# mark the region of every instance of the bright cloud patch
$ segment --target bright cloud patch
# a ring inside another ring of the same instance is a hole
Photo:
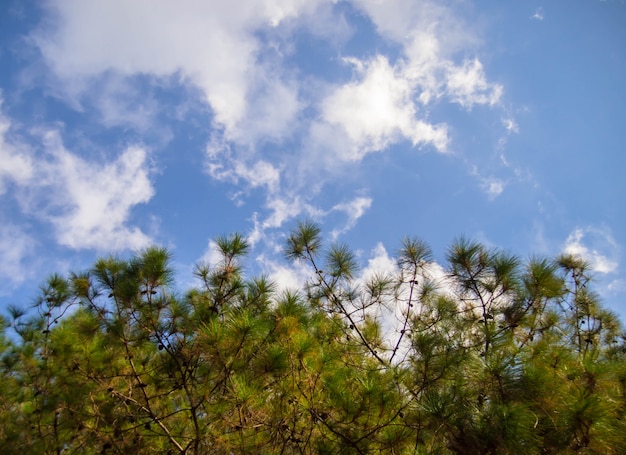
[[[287,264],[274,258],[262,254],[255,259],[269,279],[276,284],[279,292],[299,290],[302,289],[306,282],[311,279],[312,271],[308,264],[302,261],[298,261]]]
[[[448,140],[445,126],[433,126],[415,118],[417,110],[412,98],[413,88],[409,80],[398,74],[389,64],[386,58],[379,56],[373,60],[365,63],[352,59],[347,60],[356,67],[361,80],[340,87],[322,103],[322,118],[329,123],[339,125],[343,128],[353,144],[352,148],[343,153],[350,153],[346,158],[357,160],[367,152],[382,150],[400,138],[406,138],[415,145],[419,143],[432,143],[437,149],[444,151]]]
[[[360,281],[365,282],[372,279],[377,276],[392,275],[398,271],[397,259],[390,257],[386,249],[382,243],[378,243],[371,252],[371,256],[368,260],[367,265],[360,273]]]
[[[569,235],[566,241],[563,249],[564,253],[579,256],[588,262],[593,270],[598,273],[605,274],[615,273],[619,267],[619,263],[615,258],[619,250],[618,246],[610,233],[602,229],[592,228],[578,228]]]
[[[138,147],[129,147],[112,162],[101,164],[89,162],[67,151],[60,143],[55,133],[49,133],[47,139],[51,160],[43,165],[40,170],[43,177],[41,191],[48,193],[47,204],[47,217],[54,226],[59,243],[74,248],[91,248],[106,250],[136,249],[147,245],[151,240],[139,228],[127,226],[132,207],[150,200],[155,193],[149,176],[146,151]]]
[[[144,74],[159,78],[167,78],[176,75],[200,88],[214,111],[218,123],[226,127],[230,134],[237,136],[241,122],[246,121],[259,133],[279,134],[276,129],[289,123],[298,106],[297,97],[288,79],[283,84],[280,74],[265,73],[269,68],[257,62],[256,55],[261,46],[253,34],[256,30],[278,26],[283,20],[315,8],[317,2],[269,1],[240,1],[236,7],[230,4],[190,0],[176,3],[165,0],[149,2],[131,2],[120,0],[91,3],[78,0],[48,2],[48,6],[56,19],[48,29],[38,31],[34,37],[47,62],[62,81],[65,92],[79,98],[88,88],[94,77],[111,72],[117,77]],[[254,116],[247,116],[250,99],[257,100],[251,112]]]
[[[502,122],[506,129],[508,133],[519,133],[519,127],[517,123],[513,118],[507,117],[502,119]]]
[[[148,3],[117,0],[93,4],[73,0],[46,4],[54,17],[32,35],[67,98],[78,106],[96,82],[105,88],[106,97],[90,96],[108,125],[130,124],[142,131],[158,109],[150,97],[135,109],[127,100],[130,92],[133,100],[142,100],[126,80],[141,76],[155,87],[164,81],[196,87],[212,110],[212,139],[208,149],[208,172],[213,178],[248,187],[235,193],[238,205],[249,188],[266,191],[267,226],[277,227],[292,216],[297,216],[326,183],[370,152],[386,150],[389,146],[406,140],[414,146],[428,145],[444,153],[450,144],[448,124],[430,122],[425,104],[443,98],[469,109],[476,104],[496,104],[502,88],[487,81],[481,62],[476,58],[464,60],[460,65],[454,63],[453,54],[471,43],[466,25],[455,20],[451,10],[436,3],[423,2],[418,5],[394,0],[383,7],[376,2],[354,2],[353,6],[363,10],[370,17],[380,35],[401,47],[403,57],[393,63],[382,53],[374,57],[350,56],[330,59],[322,65],[349,63],[355,68],[353,80],[324,82],[287,63],[296,50],[291,42],[304,30],[334,46],[335,38],[347,40],[351,29],[338,5],[322,1],[242,0],[233,4],[190,0],[177,3],[160,0]],[[320,16],[338,25],[318,30]],[[307,132],[293,144],[285,145],[299,132]],[[272,144],[270,158],[263,145]]]
[[[99,164],[91,162],[64,149],[58,131],[51,131],[42,135],[46,154],[42,157],[31,145],[15,143],[6,139],[12,123],[4,116],[0,115],[0,195],[15,197],[24,211],[21,215],[37,217],[53,224],[58,244],[76,248],[94,248],[102,250],[118,250],[145,246],[150,240],[140,229],[126,227],[131,208],[137,204],[147,202],[154,194],[146,162],[147,156],[145,150],[131,146],[112,162]],[[15,226],[5,223],[3,234],[4,267],[16,267],[16,277],[20,259],[29,249],[32,241]],[[16,237],[13,244],[7,243],[9,232]],[[5,194],[8,184],[14,184],[14,190],[9,194]]]

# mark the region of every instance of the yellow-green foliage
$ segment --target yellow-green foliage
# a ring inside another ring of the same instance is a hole
[[[35,308],[27,312],[12,306],[0,323],[0,453],[42,454],[155,453],[216,454],[245,453],[577,454],[626,454],[626,350],[621,325],[614,315],[603,309],[592,289],[586,263],[575,257],[523,260],[463,238],[448,249],[447,281],[438,283],[429,276],[430,250],[423,241],[407,237],[401,244],[396,272],[360,278],[357,258],[346,245],[324,246],[318,226],[304,221],[287,237],[286,258],[310,265],[310,280],[299,290],[282,291],[266,277],[247,279],[242,272],[249,245],[241,235],[219,237],[216,242],[222,258],[214,265],[199,264],[196,270],[199,286],[184,293],[175,289],[168,251],[151,247],[127,260],[111,257],[98,260],[92,269],[64,277],[55,275],[45,282]]]

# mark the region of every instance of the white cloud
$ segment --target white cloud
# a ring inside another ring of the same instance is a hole
[[[216,240],[209,240],[207,248],[201,257],[199,262],[207,265],[213,268],[219,265],[223,260],[223,256],[219,249]]]
[[[564,253],[578,256],[589,262],[592,270],[598,273],[605,274],[615,273],[618,269],[619,263],[617,259],[620,249],[609,231],[605,229],[593,227],[577,228],[567,237],[563,250]]]
[[[33,36],[47,63],[62,83],[67,94],[79,99],[94,77],[108,73],[124,76],[141,74],[161,78],[177,76],[181,82],[188,82],[200,88],[215,114],[216,121],[238,140],[251,134],[280,136],[286,131],[299,107],[296,87],[287,75],[270,70],[257,58],[262,46],[255,34],[259,29],[270,29],[295,16],[313,11],[320,1],[268,0],[238,0],[234,2],[208,2],[200,0],[188,0],[174,3],[167,0],[137,1],[114,0],[91,3],[80,0],[57,0],[46,3],[52,15],[47,27],[39,29]]]
[[[144,132],[158,110],[150,96],[138,104],[132,81],[136,78],[156,84],[181,84],[197,89],[212,110],[213,139],[207,148],[207,173],[214,178],[240,186],[234,198],[237,205],[252,188],[266,192],[266,214],[252,238],[261,238],[263,230],[279,227],[286,221],[304,213],[321,212],[311,202],[322,186],[369,153],[383,150],[396,143],[407,140],[415,146],[429,145],[441,152],[447,152],[450,141],[447,124],[431,122],[426,105],[442,98],[468,109],[478,104],[497,105],[503,88],[488,81],[479,58],[475,57],[456,63],[459,55],[470,56],[479,42],[470,25],[458,19],[458,11],[434,1],[389,0],[383,3],[373,0],[356,0],[352,3],[371,19],[379,34],[401,52],[396,60],[380,55],[366,57],[354,56],[343,59],[354,66],[354,79],[332,83],[294,69],[289,58],[294,49],[293,34],[305,29],[334,46],[334,38],[345,41],[352,31],[333,0],[249,0],[219,1],[185,0],[174,3],[168,0],[138,1],[115,0],[91,3],[80,0],[51,0],[45,4],[50,14],[31,38],[37,46],[69,101],[78,106],[86,99],[97,105],[105,125],[114,126],[127,123]],[[140,230],[123,231],[131,244],[143,242]],[[128,214],[131,206],[146,201],[147,191],[142,198],[132,199],[121,212]],[[71,236],[81,238],[93,227],[85,226]],[[359,217],[349,214],[348,224],[343,229],[350,229]],[[100,97],[91,93],[98,84],[104,88]],[[87,211],[82,204],[76,203],[75,213]],[[74,244],[70,237],[62,235],[65,244]],[[326,18],[324,27],[318,27],[320,17]]]
[[[296,261],[287,265],[282,261],[274,259],[266,255],[262,254],[255,258],[261,268],[271,281],[276,282],[278,292],[290,290],[301,290],[312,275],[311,269],[308,264],[302,261]]]
[[[336,229],[331,232],[331,238],[335,239],[340,235],[352,229],[367,210],[372,206],[372,198],[359,196],[348,202],[341,203],[334,206],[330,211],[340,211],[345,213],[348,219],[343,227]]]
[[[502,118],[502,122],[506,129],[508,133],[519,133],[519,127],[517,123],[514,119],[510,117]]]
[[[359,82],[352,82],[339,87],[322,102],[322,118],[329,123],[341,126],[353,144],[351,148],[343,152],[346,159],[357,160],[368,152],[381,150],[402,138],[408,139],[415,145],[422,143],[432,143],[439,151],[444,151],[448,140],[446,128],[441,125],[432,125],[416,118],[417,109],[412,99],[413,88],[410,81],[391,66],[385,57],[378,56],[370,61],[364,62],[354,59],[347,60],[354,65],[360,78]]]
[[[51,160],[41,164],[38,170],[40,181],[37,187],[31,189],[31,198],[39,199],[45,197],[45,211],[43,216],[54,225],[58,243],[75,249],[88,248],[112,251],[141,248],[151,241],[139,228],[127,226],[132,208],[138,204],[148,202],[155,193],[149,177],[150,173],[146,151],[139,147],[129,147],[110,163],[93,163],[69,152],[62,145],[56,132],[48,132],[45,136],[46,146]]]
[[[504,190],[505,186],[505,182],[500,179],[496,178],[491,178],[489,179],[484,179],[482,183],[482,188],[487,194],[490,199],[494,199],[500,195]]]
[[[100,114],[100,119],[104,126],[109,127],[120,126],[124,128],[134,128],[143,133],[154,127],[156,122],[155,118],[158,111],[158,105],[156,99],[151,95],[140,90],[133,81],[116,74],[108,74],[96,83],[97,89],[90,91],[87,95]]]
[[[407,139],[415,145],[430,144],[440,152],[446,152],[450,141],[446,124],[432,124],[425,106],[436,100],[444,99],[470,110],[476,105],[498,105],[503,92],[503,86],[488,81],[479,58],[466,59],[460,64],[455,63],[454,56],[461,50],[467,51],[479,41],[449,8],[434,2],[407,2],[400,0],[391,0],[383,3],[372,0],[355,2],[372,18],[380,34],[401,46],[402,54],[393,64],[384,56],[378,55],[365,61],[354,57],[343,59],[354,66],[356,79],[345,84],[336,86],[321,103],[321,119],[326,125],[315,123],[311,126],[312,135],[323,149],[331,147],[335,152],[331,158],[357,162],[368,152],[384,150],[390,145]]]
[[[280,173],[278,169],[267,161],[261,160],[256,162],[249,168],[238,162],[239,167],[237,169],[238,174],[242,176],[254,187],[265,186],[270,193],[274,193],[277,189],[280,179]]]
[[[310,216],[319,216],[322,212],[298,197],[285,197],[278,195],[270,195],[265,202],[265,208],[270,212],[264,218],[260,220],[259,212],[255,212],[252,217],[253,227],[247,238],[253,246],[262,240],[269,246],[272,242],[267,235],[267,231],[281,227],[287,222],[303,214]]]
[[[451,100],[458,103],[465,108],[470,109],[476,104],[486,104],[492,106],[499,101],[503,91],[502,85],[496,84],[491,84],[487,82],[481,62],[477,59],[465,61],[462,66],[453,66],[448,70],[446,91]]]
[[[383,244],[379,242],[373,249],[367,263],[367,266],[362,269],[359,277],[359,281],[363,282],[376,276],[385,275],[391,275],[398,272],[398,266],[395,258],[390,257],[386,249]]]
[[[229,139],[253,148],[257,141],[267,139],[279,141],[291,135],[296,128],[297,116],[300,110],[304,107],[303,103],[299,98],[299,86],[289,75],[282,75],[278,69],[270,69],[268,65],[255,68],[256,76],[253,80],[248,82],[249,92],[244,110],[239,121],[228,130]],[[280,69],[280,64],[275,66]]]
[[[19,185],[24,185],[33,177],[33,165],[31,157],[27,154],[19,150],[19,149],[27,146],[16,144],[6,138],[11,127],[11,121],[1,113],[2,103],[2,94],[0,91],[0,195],[5,193],[8,182],[12,181]]]
[[[617,295],[618,294],[622,293],[626,293],[626,280],[622,279],[615,279],[608,284],[607,289],[609,293]]]
[[[501,194],[502,194],[507,184],[504,180],[493,176],[485,177],[482,175],[477,166],[473,165],[470,168],[470,174],[477,178],[479,182],[481,188],[490,200],[497,198]]]
[[[6,222],[0,223],[0,256],[2,259],[0,262],[0,277],[3,283],[0,287],[0,291],[7,288],[7,284],[16,285],[20,284],[29,275],[26,260],[31,256],[36,241],[17,227]]]
[[[463,51],[464,55],[478,46],[481,41],[470,24],[463,21],[460,15],[442,2],[428,1],[413,2],[400,0],[391,0],[384,2],[373,0],[361,0],[357,2],[369,15],[382,35],[401,45],[407,61],[401,61],[403,74],[413,85],[413,89],[418,91],[418,99],[424,104],[444,96],[468,109],[475,104],[493,105],[498,103],[503,89],[501,85],[488,82],[484,73],[482,64],[478,58],[466,59],[458,66],[454,61],[454,57]]]
[[[62,146],[58,131],[49,131],[36,138],[42,139],[47,155],[38,157],[31,146],[6,140],[12,122],[0,113],[0,195],[5,194],[6,182],[10,181],[15,184],[15,190],[10,193],[19,202],[22,212],[17,216],[34,216],[52,224],[58,243],[73,248],[92,248],[111,251],[145,246],[150,240],[138,227],[130,228],[126,225],[133,205],[149,201],[154,193],[149,177],[149,170],[146,166],[147,155],[144,149],[131,146],[112,162],[103,164],[93,163],[69,152]],[[2,234],[4,267],[14,267],[17,273],[20,260],[31,248],[32,240],[20,231],[20,227],[5,223]],[[15,238],[15,245],[7,244],[10,232]]]
[[[254,32],[289,29],[289,21],[298,18],[314,23],[317,11],[326,18],[330,13],[326,1],[258,0],[241,0],[234,2],[204,2],[199,0],[174,3],[164,0],[149,2],[128,2],[121,0],[90,4],[77,0],[49,2],[56,18],[47,28],[39,30],[33,37],[51,67],[69,89],[84,90],[90,78],[107,73],[125,76],[143,74],[162,78],[174,75],[200,88],[214,111],[217,124],[222,125],[227,139],[249,145],[264,137],[280,139],[292,134],[298,114],[306,105],[299,95],[301,88],[296,74],[290,74],[282,64],[283,49],[289,40],[262,42]],[[468,108],[477,103],[493,104],[498,98],[498,87],[487,83],[478,59],[468,60],[461,66],[455,66],[449,59],[450,54],[476,41],[449,8],[430,1],[416,3],[398,0],[389,2],[361,1],[354,2],[371,17],[380,33],[403,46],[409,61],[391,66],[383,56],[361,64],[362,81],[337,87],[332,96],[322,103],[322,116],[331,123],[341,125],[353,143],[348,158],[359,159],[365,152],[382,149],[399,138],[405,138],[415,143],[430,143],[443,151],[448,141],[445,125],[432,125],[418,112],[412,98],[417,87],[421,101],[429,97],[430,84],[440,84],[442,70],[452,99]],[[330,40],[335,36],[345,36],[348,27],[340,16],[336,22],[345,25],[323,29],[322,36]],[[102,110],[110,121],[125,117],[108,101]],[[276,51],[274,59],[267,60],[268,50]],[[427,30],[421,36],[416,30]]]
[[[544,20],[544,14],[543,9],[544,8],[540,7],[536,9],[534,13],[531,17],[531,19],[542,21]]]
[[[307,204],[302,202],[299,197],[288,199],[284,199],[280,197],[276,197],[268,200],[266,204],[267,208],[271,210],[271,214],[263,223],[263,228],[276,228],[281,227],[283,223],[296,217],[306,210]]]
[[[249,159],[239,158],[234,154],[230,144],[224,139],[223,135],[214,134],[207,146],[206,152],[207,156],[206,167],[207,173],[214,179],[235,184],[240,184],[248,189],[263,187],[267,190],[267,195],[274,195],[279,189],[281,176],[280,169],[267,161],[262,159],[254,161],[254,157]]]
[[[422,0],[418,2],[409,0],[387,0],[383,2],[379,0],[358,0],[353,3],[360,6],[370,17],[381,35],[405,46],[410,45],[414,39],[416,34],[420,34],[424,31],[435,39],[428,48],[432,50],[434,44],[438,52],[447,57],[458,51],[477,44],[478,38],[469,26],[460,19],[457,13],[440,1]]]

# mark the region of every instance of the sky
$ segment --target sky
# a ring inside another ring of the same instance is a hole
[[[240,231],[252,245],[246,273],[268,275],[284,286],[296,286],[309,272],[286,263],[280,254],[287,233],[301,220],[313,220],[320,225],[328,242],[346,243],[355,251],[364,272],[390,266],[404,236],[425,239],[442,265],[450,243],[463,235],[525,259],[571,252],[590,262],[601,301],[626,321],[626,5],[623,0],[500,1],[494,0],[176,0],[1,0],[0,5],[0,307],[31,304],[42,281],[53,272],[82,271],[103,255],[125,256],[153,244],[170,248],[181,287],[191,286],[193,265],[215,259],[214,238]]]

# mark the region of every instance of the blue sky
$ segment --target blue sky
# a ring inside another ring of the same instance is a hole
[[[461,234],[525,257],[571,252],[584,256],[593,267],[601,299],[626,321],[626,157],[626,6],[623,1],[468,1],[392,0],[328,1],[320,0],[42,1],[4,0],[0,10],[0,306],[30,303],[40,282],[51,273],[84,269],[103,253],[124,255],[153,243],[171,248],[182,284],[188,284],[193,263],[213,258],[211,238],[236,231],[246,234],[253,245],[248,273],[266,273],[287,287],[300,282],[307,271],[287,268],[279,253],[286,233],[300,218],[319,221],[328,239],[348,243],[357,251],[364,271],[392,266],[394,253],[404,235],[415,235],[429,242],[441,263],[448,245]]]

